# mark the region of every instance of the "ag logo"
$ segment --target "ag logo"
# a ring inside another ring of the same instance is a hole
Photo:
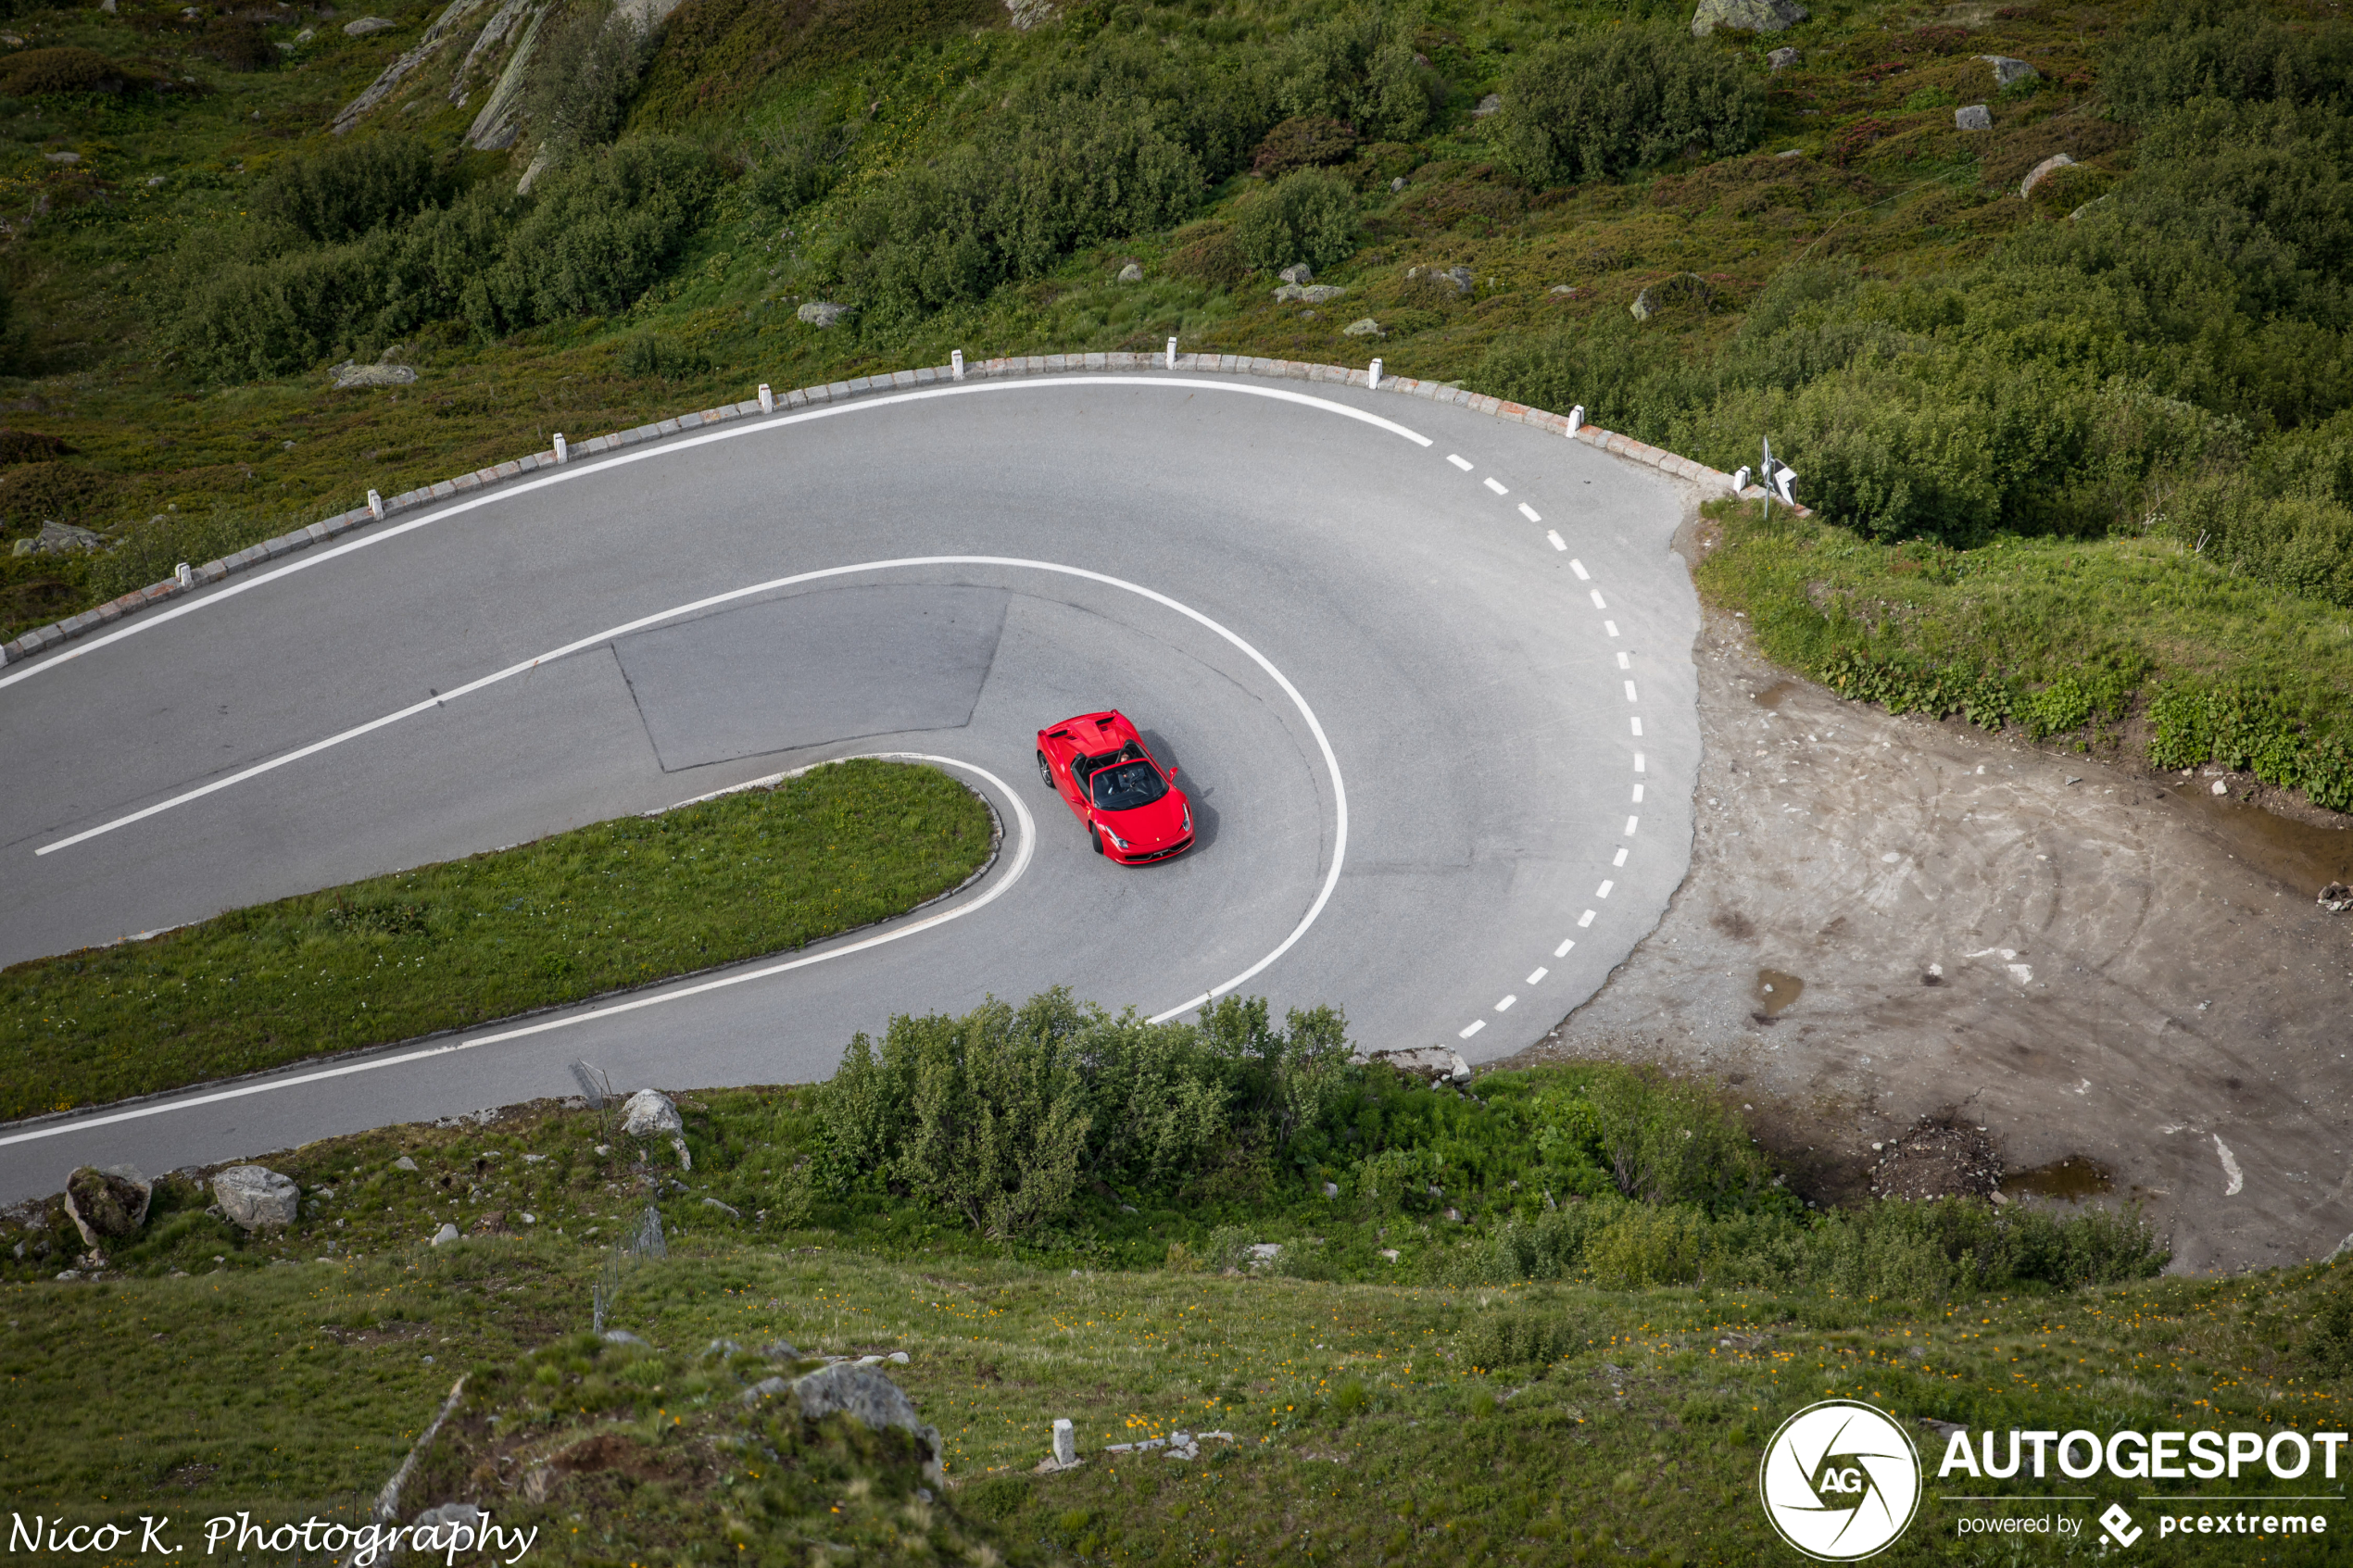
[[[1846,1562],[1869,1557],[1894,1542],[1910,1522],[1920,1498],[1920,1462],[1907,1435],[1894,1419],[1868,1404],[1834,1399],[1809,1406],[1786,1421],[1768,1443],[1758,1482],[1764,1509],[1780,1535],[1798,1551],[1819,1561]]]

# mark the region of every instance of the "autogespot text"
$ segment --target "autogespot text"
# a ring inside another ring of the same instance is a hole
[[[2006,1450],[1992,1429],[1974,1434],[1982,1442],[1974,1445],[1968,1428],[1951,1434],[1938,1474],[1941,1480],[1957,1474],[1993,1479],[2020,1477],[2022,1465],[2031,1464],[2031,1477],[2045,1478],[2051,1463],[2069,1479],[2084,1480],[2104,1473],[2119,1479],[2235,1479],[2259,1461],[2274,1479],[2292,1480],[2304,1476],[2318,1455],[2323,1479],[2336,1479],[2340,1447],[2353,1436],[2344,1432],[2251,1431],[2119,1431],[2103,1436],[2089,1430],[2008,1430]]]

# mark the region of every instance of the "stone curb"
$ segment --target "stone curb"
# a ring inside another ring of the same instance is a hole
[[[964,380],[1088,371],[1186,370],[1299,380],[1398,393],[1553,432],[1689,482],[1730,491],[1730,475],[1589,423],[1571,430],[1568,417],[1477,394],[1446,383],[1385,375],[1375,388],[1369,371],[1328,364],[1228,355],[1179,354],[1172,364],[1164,353],[1101,352],[1000,358],[965,366]],[[16,664],[135,613],[378,520],[363,506],[193,568],[189,586],[170,578],[0,645],[0,667]],[[867,376],[773,395],[775,413],[957,380],[951,367],[938,366]],[[694,412],[571,444],[568,456],[588,457],[768,412],[757,398]],[[503,481],[559,466],[551,448],[382,499],[384,517],[477,491]],[[1752,485],[1743,495],[1761,497],[1763,489]]]

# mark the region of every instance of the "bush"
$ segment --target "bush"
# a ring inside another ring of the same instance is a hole
[[[617,361],[623,375],[675,380],[711,370],[712,359],[705,350],[688,345],[673,336],[656,332],[642,332],[628,339],[621,348]]]
[[[24,50],[0,60],[0,94],[18,97],[93,93],[120,94],[134,83],[132,75],[94,51],[74,45]]]
[[[629,98],[652,55],[655,40],[651,30],[608,0],[574,0],[568,9],[539,23],[547,34],[539,45],[528,88],[528,120],[539,137],[541,150],[558,155],[610,142],[620,130]]]
[[[786,127],[769,133],[749,176],[747,189],[756,202],[784,216],[822,198],[833,188],[857,139],[857,127],[830,119],[820,114],[809,114]]]
[[[1339,13],[1322,23],[1293,30],[1278,57],[1277,96],[1289,117],[1321,117],[1342,121],[1377,139],[1409,143],[1420,134],[1445,96],[1445,84],[1431,69],[1417,60],[1413,37],[1414,20],[1404,12],[1359,5]]]
[[[1344,161],[1357,145],[1358,138],[1353,127],[1327,116],[1304,116],[1287,119],[1275,127],[1257,149],[1252,162],[1252,171],[1268,179],[1276,178],[1300,169],[1325,166]]]
[[[1579,1327],[1559,1314],[1495,1309],[1478,1317],[1464,1334],[1457,1347],[1458,1356],[1479,1373],[1509,1368],[1541,1367],[1581,1348]]]
[[[2353,83],[2353,29],[2333,19],[2317,26],[2296,27],[2242,0],[2196,0],[2152,8],[2108,47],[2098,73],[2103,94],[2121,118],[2145,123],[2196,97],[2239,102],[2271,101],[2307,102],[2342,97]]]
[[[1172,235],[1172,249],[1164,266],[1170,275],[1190,279],[1216,288],[1230,289],[1241,283],[1251,269],[1229,223],[1213,220],[1186,225]]]
[[[253,197],[253,210],[263,218],[283,223],[308,242],[339,245],[442,202],[448,194],[429,144],[420,138],[396,132],[333,144],[319,154],[284,157],[271,169]]]
[[[1756,140],[1765,92],[1740,57],[1691,38],[1679,28],[1657,26],[1582,32],[1533,50],[1504,79],[1503,109],[1492,134],[1505,168],[1532,186],[1556,185],[1578,180],[1618,177],[1681,157],[1687,150],[1718,157],[1747,150]]]
[[[1352,183],[1340,174],[1321,169],[1302,169],[1283,177],[1266,191],[1255,193],[1238,205],[1233,223],[1234,240],[1243,258],[1258,270],[1271,271],[1302,261],[1322,271],[1353,253],[1358,227],[1357,195]]]

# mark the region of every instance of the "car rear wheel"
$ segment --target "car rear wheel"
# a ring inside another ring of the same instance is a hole
[[[1050,764],[1043,753],[1040,751],[1034,754],[1042,783],[1050,791],[1055,788],[1054,782]]]

